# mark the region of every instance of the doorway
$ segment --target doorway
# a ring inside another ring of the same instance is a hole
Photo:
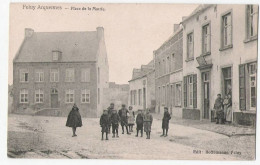
[[[203,92],[203,118],[205,119],[209,119],[210,109],[210,81],[209,76],[210,78],[210,73],[208,72],[203,72],[202,75],[202,84],[203,88],[202,86]]]
[[[54,89],[51,90],[51,108],[58,108],[58,90],[54,88]]]
[[[146,108],[146,88],[143,88],[143,107],[145,111]]]

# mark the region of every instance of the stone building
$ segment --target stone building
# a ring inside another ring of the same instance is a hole
[[[114,82],[109,82],[109,86],[108,88],[104,88],[104,105],[103,109],[107,109],[111,102],[115,104],[115,109],[118,110],[121,108],[122,104],[128,105],[129,89],[129,84],[117,84]]]
[[[138,110],[139,109],[144,110],[142,109],[150,108],[151,112],[155,112],[155,83],[154,62],[153,60],[146,65],[142,65],[140,69],[133,69],[132,78],[129,82],[129,88],[130,86],[129,93],[129,99],[128,104],[132,106],[134,111]]]
[[[155,71],[155,77],[156,99],[156,113],[164,113],[163,109],[165,106],[169,108],[169,110],[173,116],[182,118],[182,90],[183,82],[182,84],[183,75],[182,77],[183,55],[183,32],[182,27],[178,24],[174,24],[174,32],[172,36],[161,45],[158,49],[154,51]]]
[[[232,121],[237,124],[254,125],[256,116],[256,107],[257,53],[257,48],[258,36],[257,32],[258,26],[258,5],[226,5],[201,5],[189,16],[182,21],[183,29],[183,74],[184,78],[183,99],[184,103],[183,108],[183,118],[194,119],[206,119],[210,120],[212,117],[212,111],[216,97],[219,92],[223,96],[230,93],[232,97]]]
[[[26,109],[30,109],[34,111],[41,111],[43,115],[59,115],[66,116],[75,102],[78,106],[83,117],[95,117],[99,116],[102,110],[103,98],[103,89],[108,87],[109,69],[105,44],[103,27],[98,27],[96,31],[74,32],[36,32],[32,29],[25,29],[25,37],[13,61],[13,79],[14,101],[13,103],[15,111],[22,111]]]

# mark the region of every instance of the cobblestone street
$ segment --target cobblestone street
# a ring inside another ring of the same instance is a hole
[[[233,136],[229,136],[205,130],[194,128],[190,126],[170,123],[169,137],[160,137],[162,132],[161,127],[161,121],[156,114],[152,128],[151,139],[149,140],[139,137],[135,137],[135,126],[134,131],[131,135],[121,134],[121,129],[119,129],[119,138],[112,139],[110,134],[108,141],[101,141],[101,134],[99,124],[99,119],[91,119],[83,118],[83,127],[77,129],[77,137],[71,137],[72,133],[71,128],[65,127],[66,117],[46,117],[38,116],[16,115],[9,115],[8,128],[8,156],[18,158],[77,158],[100,159],[178,159],[185,160],[189,159],[210,160],[236,160],[245,159],[250,160],[255,159],[255,135],[241,136],[242,135]]]

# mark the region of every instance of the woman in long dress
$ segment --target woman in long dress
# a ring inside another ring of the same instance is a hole
[[[76,104],[74,104],[71,111],[70,112],[67,118],[66,126],[68,127],[72,127],[73,134],[72,137],[78,136],[76,134],[76,129],[77,127],[81,127],[82,125],[82,121],[81,116],[79,112],[79,109]]]
[[[226,116],[226,121],[229,123],[233,122],[232,121],[232,98],[230,93],[228,96],[228,99],[227,109]]]

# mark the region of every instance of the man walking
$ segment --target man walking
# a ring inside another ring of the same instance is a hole
[[[171,118],[170,113],[168,111],[168,107],[164,107],[164,115],[162,120],[162,124],[163,134],[162,133],[161,137],[165,136],[164,137],[168,136],[169,122],[169,121]]]
[[[127,134],[130,135],[129,131],[128,130],[128,124],[127,117],[127,113],[129,113],[127,109],[126,107],[125,109],[125,104],[122,104],[122,108],[120,109],[118,113],[120,117],[122,130],[122,134],[124,134],[124,127],[126,127]]]

